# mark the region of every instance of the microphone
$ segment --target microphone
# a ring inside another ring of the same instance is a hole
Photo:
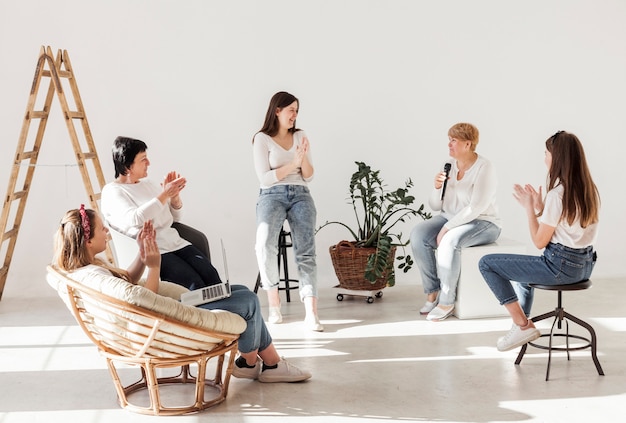
[[[441,201],[443,201],[446,189],[450,171],[451,169],[451,163],[445,163],[444,168],[444,170],[446,178],[443,183],[441,194]]]

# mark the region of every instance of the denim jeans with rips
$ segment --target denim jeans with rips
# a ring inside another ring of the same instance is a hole
[[[267,290],[276,287],[279,282],[279,271],[277,265],[278,243],[279,235],[285,220],[289,223],[297,268],[299,276],[299,292],[301,301],[310,296],[317,297],[317,273],[315,239],[316,208],[308,187],[300,185],[278,185],[265,189],[261,188],[256,207],[257,228],[255,248],[263,289]]]
[[[463,225],[450,229],[443,237],[439,246],[437,246],[437,236],[447,220],[444,216],[437,215],[416,225],[410,236],[410,242],[415,261],[420,271],[424,292],[428,294],[440,291],[439,298],[439,305],[451,305],[455,303],[457,287],[461,270],[461,252],[463,248],[487,244],[495,242],[501,233],[501,228],[492,222],[477,219]]]

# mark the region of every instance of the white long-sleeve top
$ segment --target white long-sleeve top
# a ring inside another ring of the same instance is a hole
[[[539,219],[539,223],[543,223],[556,228],[550,241],[553,243],[558,243],[571,248],[584,248],[593,245],[597,239],[598,227],[597,223],[591,224],[584,228],[580,227],[580,222],[578,218],[570,226],[566,220],[561,218],[563,210],[563,200],[562,200],[564,189],[562,185],[558,185],[547,193],[545,199],[543,212]]]
[[[277,180],[276,169],[293,161],[295,157],[297,148],[301,143],[303,138],[306,137],[305,132],[301,130],[293,133],[293,146],[288,150],[286,150],[276,143],[271,137],[264,133],[260,132],[254,136],[253,149],[253,155],[255,170],[260,183],[260,188],[269,188],[276,185],[305,185],[313,179],[313,175],[308,178],[303,178],[300,167],[281,180]],[[310,147],[306,157],[312,165]]]
[[[171,226],[174,221],[180,221],[182,210],[171,207],[169,202],[162,204],[156,197],[163,191],[159,186],[147,179],[143,179],[133,184],[126,184],[115,181],[107,184],[102,190],[101,207],[105,221],[113,228],[135,239],[145,221],[152,220],[159,249],[162,254],[178,250],[190,244],[189,242],[180,237],[177,231]]]
[[[461,180],[456,180],[459,170],[455,160],[451,160],[451,168],[443,201],[441,201],[441,192],[443,188],[433,190],[429,198],[429,204],[433,211],[439,211],[449,221],[443,226],[448,230],[478,219],[489,221],[500,227],[499,213],[496,202],[497,180],[495,169],[489,160],[479,155],[476,162],[467,170]]]

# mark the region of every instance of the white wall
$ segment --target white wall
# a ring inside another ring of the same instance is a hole
[[[252,163],[251,138],[262,122],[269,98],[278,90],[290,91],[302,100],[298,125],[309,133],[317,171],[311,187],[318,209],[318,222],[352,219],[351,207],[346,203],[348,181],[358,159],[378,168],[392,189],[412,177],[419,202],[425,202],[435,174],[447,156],[447,128],[458,121],[471,121],[482,131],[479,151],[496,163],[499,176],[499,199],[504,225],[503,235],[526,242],[533,254],[522,209],[511,196],[512,183],[544,184],[543,141],[559,129],[575,132],[585,144],[591,169],[603,199],[602,228],[597,247],[600,256],[595,276],[624,276],[623,177],[626,56],[626,3],[620,0],[586,1],[367,1],[361,0],[296,2],[283,0],[195,1],[0,1],[0,189],[5,191],[40,46],[46,45],[69,52],[107,179],[114,178],[108,151],[116,135],[135,136],[149,143],[150,176],[158,179],[169,170],[177,170],[190,180],[184,194],[187,222],[204,230],[215,248],[222,237],[229,252],[231,280],[253,285],[257,272],[253,248],[257,182]],[[64,211],[87,202],[58,104],[55,99],[7,286],[39,279],[51,255],[51,237]],[[349,234],[331,226],[317,235],[320,287],[336,284],[327,248]],[[417,270],[399,276],[399,283],[419,282]]]

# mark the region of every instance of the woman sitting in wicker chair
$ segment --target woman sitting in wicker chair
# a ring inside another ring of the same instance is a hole
[[[138,282],[147,266],[148,270],[144,287],[156,293],[158,291],[161,256],[155,238],[155,231],[150,221],[145,223],[137,238],[139,253],[127,270],[117,269],[110,266],[96,256],[104,251],[109,237],[108,231],[99,215],[94,211],[81,205],[80,209],[74,209],[67,212],[61,222],[55,238],[55,256],[53,262],[56,266],[72,275],[99,274],[112,275],[134,284]],[[239,356],[234,365],[233,376],[240,378],[257,379],[261,382],[296,382],[309,379],[312,374],[289,363],[277,353],[261,313],[258,297],[244,285],[231,285],[232,294],[229,298],[201,305],[202,308],[226,310],[239,315],[246,321],[246,328],[239,338]]]

